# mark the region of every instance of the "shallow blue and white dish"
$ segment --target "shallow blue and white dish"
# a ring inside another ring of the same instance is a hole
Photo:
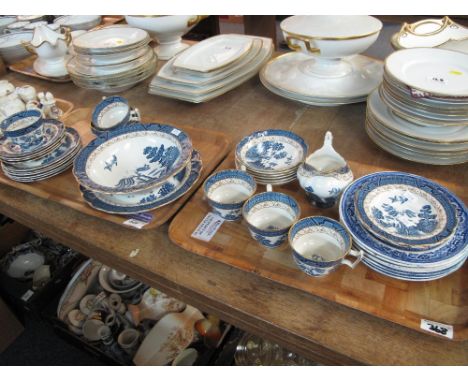
[[[426,250],[422,250],[419,248],[410,248],[395,246],[383,242],[373,235],[363,226],[355,209],[355,197],[359,191],[362,184],[370,180],[377,179],[387,176],[404,176],[415,179],[422,179],[428,182],[432,182],[427,179],[415,175],[398,172],[381,172],[367,175],[351,183],[345,190],[341,198],[339,208],[340,220],[349,231],[355,243],[368,254],[382,259],[389,264],[397,264],[405,266],[432,267],[455,263],[461,258],[463,258],[468,248],[468,213],[466,207],[458,198],[445,188],[433,182],[432,185],[438,192],[443,193],[450,203],[455,212],[455,218],[458,223],[452,236],[439,246]]]
[[[295,199],[288,195],[277,192],[265,192],[253,196],[244,203],[242,210],[242,215],[247,224],[250,233],[253,238],[262,245],[269,248],[274,248],[280,246],[286,241],[288,232],[291,226],[299,219],[301,211],[299,205]]]
[[[355,207],[364,226],[380,239],[392,245],[401,246],[424,246],[428,248],[439,245],[453,234],[457,224],[454,208],[447,198],[445,191],[441,191],[440,187],[434,187],[434,183],[423,178],[416,178],[405,175],[383,175],[379,177],[375,177],[361,183],[360,189],[355,198]]]
[[[103,211],[107,213],[127,215],[149,211],[166,205],[173,202],[185,194],[195,185],[199,178],[202,170],[202,163],[198,152],[194,150],[191,163],[188,167],[190,170],[188,174],[184,174],[184,178],[181,182],[179,187],[175,191],[167,192],[164,186],[156,188],[162,192],[146,191],[137,203],[124,203],[124,196],[117,198],[111,198],[115,195],[98,194],[81,186],[80,189],[85,200],[89,205],[95,209]],[[164,184],[171,184],[170,180]],[[175,177],[179,177],[178,173]],[[136,199],[135,195],[132,199]]]
[[[136,123],[116,130],[111,131],[96,138],[81,150],[75,161],[73,172],[76,179],[84,188],[102,193],[126,193],[139,191],[150,188],[163,183],[169,178],[183,169],[190,161],[193,148],[191,140],[186,133],[170,125]]]
[[[5,138],[0,139],[0,159],[5,162],[19,162],[38,158],[55,149],[60,143],[65,133],[65,128],[62,122],[54,119],[43,119],[43,140],[39,146],[32,148],[24,149],[19,145],[14,144],[9,138]]]
[[[103,132],[108,131],[126,126],[130,121],[139,122],[140,118],[138,111],[130,107],[127,100],[123,97],[119,96],[110,96],[101,101],[95,108],[92,115],[92,129],[95,134],[99,135]]]
[[[304,161],[308,150],[308,146],[302,138],[290,131],[269,129],[271,130],[258,131],[242,139],[237,146],[235,151],[236,159],[252,171],[263,173],[282,172],[297,168],[300,163]]]
[[[42,112],[35,109],[18,112],[8,117],[3,120],[0,125],[4,137],[9,138],[11,142],[11,144],[19,146],[23,151],[34,149],[42,143],[44,137]]]
[[[217,172],[209,177],[204,184],[204,191],[205,197],[212,208],[214,213],[220,216],[225,220],[234,221],[241,218],[241,210],[244,202],[254,194],[256,190],[256,184],[254,178],[245,172],[238,170],[232,170],[230,169]]]

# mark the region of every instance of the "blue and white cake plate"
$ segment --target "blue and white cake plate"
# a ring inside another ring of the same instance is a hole
[[[73,172],[79,184],[85,188],[96,192],[112,194],[135,192],[151,188],[161,184],[185,168],[191,159],[192,151],[192,143],[188,135],[181,130],[168,125],[135,123],[101,135],[92,141],[82,149],[75,160]]]
[[[446,192],[434,186],[434,183],[423,178],[416,178],[397,174],[371,178],[366,181],[362,181],[358,192],[355,197],[355,207],[359,218],[366,228],[379,239],[392,245],[398,247],[422,246],[428,248],[439,245],[446,240],[453,234],[457,224],[455,209],[446,197]]]
[[[164,206],[173,202],[188,192],[196,183],[201,175],[202,167],[202,163],[199,153],[195,150],[193,150],[190,164],[185,167],[182,171],[171,177],[163,184],[150,189],[124,195],[112,195],[99,193],[80,187],[84,200],[93,208],[107,213],[127,215],[149,211]]]
[[[355,247],[364,251],[365,255],[363,262],[371,268],[386,275],[404,280],[421,281],[427,281],[445,276],[457,270],[462,266],[468,255],[468,213],[466,207],[458,198],[445,188],[427,179],[415,175],[398,172],[381,172],[367,175],[351,183],[345,190],[340,201],[339,210],[341,221],[351,234]],[[362,185],[370,181],[379,180],[396,176],[400,176],[410,178],[422,182],[427,182],[447,199],[453,209],[457,223],[453,233],[438,246],[429,249],[409,248],[391,245],[370,233],[360,219],[355,207],[355,199],[360,191]]]

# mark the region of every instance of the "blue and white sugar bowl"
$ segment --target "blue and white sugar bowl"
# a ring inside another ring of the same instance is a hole
[[[346,229],[338,222],[330,218],[319,216],[302,218],[291,227],[289,234],[289,243],[293,251],[293,256],[294,260],[300,269],[310,276],[318,277],[327,275],[343,264],[353,268],[361,261],[364,255],[362,251],[351,250],[352,240]],[[346,259],[347,255],[354,257],[354,262]]]
[[[300,207],[296,200],[290,196],[282,193],[270,191],[255,195],[245,202],[242,212],[244,218],[247,223],[251,236],[262,245],[269,248],[275,248],[281,245],[286,241],[288,232],[290,228],[300,217]]]
[[[256,188],[256,183],[252,176],[243,171],[230,169],[217,172],[212,175],[204,182],[204,189],[205,197],[215,213],[224,219],[230,221],[234,221],[241,218],[241,210],[245,201],[255,194]]]
[[[13,114],[2,121],[0,126],[4,137],[10,139],[12,144],[20,146],[22,150],[29,150],[41,144],[44,138],[43,123],[43,116],[41,111],[36,109],[32,109]]]
[[[132,122],[139,122],[141,119],[138,109],[130,107],[128,100],[120,96],[112,96],[108,97],[105,97],[95,108],[92,115],[92,130],[96,135],[123,127]]]
[[[332,145],[332,133],[327,131],[322,148],[309,155],[303,163],[298,168],[297,175],[300,185],[305,191],[310,202],[320,208],[328,208],[333,207],[344,189],[352,182],[354,177],[350,168],[342,156],[335,151]]]

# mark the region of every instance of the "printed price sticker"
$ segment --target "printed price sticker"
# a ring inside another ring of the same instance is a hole
[[[172,129],[171,133],[177,136],[182,132],[178,129],[174,128],[175,129]]]
[[[224,221],[225,220],[215,214],[210,212],[205,217],[192,234],[191,237],[207,242],[209,242],[215,234]]]
[[[421,319],[421,326],[420,324],[421,329],[425,330],[432,333],[443,336],[447,338],[453,339],[453,326],[440,323],[424,319]]]
[[[130,226],[134,228],[140,229],[149,223],[147,222],[132,218],[123,222],[124,225],[126,225]]]
[[[35,293],[31,290],[27,290],[23,295],[21,298],[23,301],[27,302],[34,294]]]

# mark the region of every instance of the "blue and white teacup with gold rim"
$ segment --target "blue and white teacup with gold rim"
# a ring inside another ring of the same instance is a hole
[[[98,133],[105,132],[126,126],[128,123],[135,122],[139,122],[141,118],[138,109],[135,109],[129,106],[127,99],[120,96],[111,96],[103,99],[95,108],[92,115],[92,124],[93,132]]]
[[[294,260],[300,269],[310,276],[318,277],[327,275],[343,264],[348,266],[354,269],[364,256],[363,251],[356,251],[351,249],[352,243],[351,237],[346,229],[338,222],[327,217],[318,216],[302,218],[291,227],[289,234],[289,243],[293,251],[293,256]],[[354,261],[347,260],[347,256],[355,257]]]
[[[252,196],[256,190],[256,183],[252,176],[243,171],[231,169],[227,169],[216,173],[210,176],[204,183],[204,189],[205,197],[212,208],[214,213],[220,216],[225,220],[234,221],[241,218],[241,210],[244,202]]]
[[[12,144],[20,146],[22,150],[28,150],[37,147],[42,143],[44,138],[43,123],[43,116],[41,111],[36,109],[21,111],[10,116],[3,120],[0,126],[4,137],[9,138]]]
[[[275,248],[283,244],[286,240],[289,229],[300,217],[300,207],[296,200],[290,196],[279,192],[268,191],[253,196],[243,205],[242,214],[248,226],[251,236],[262,245],[269,248]]]

